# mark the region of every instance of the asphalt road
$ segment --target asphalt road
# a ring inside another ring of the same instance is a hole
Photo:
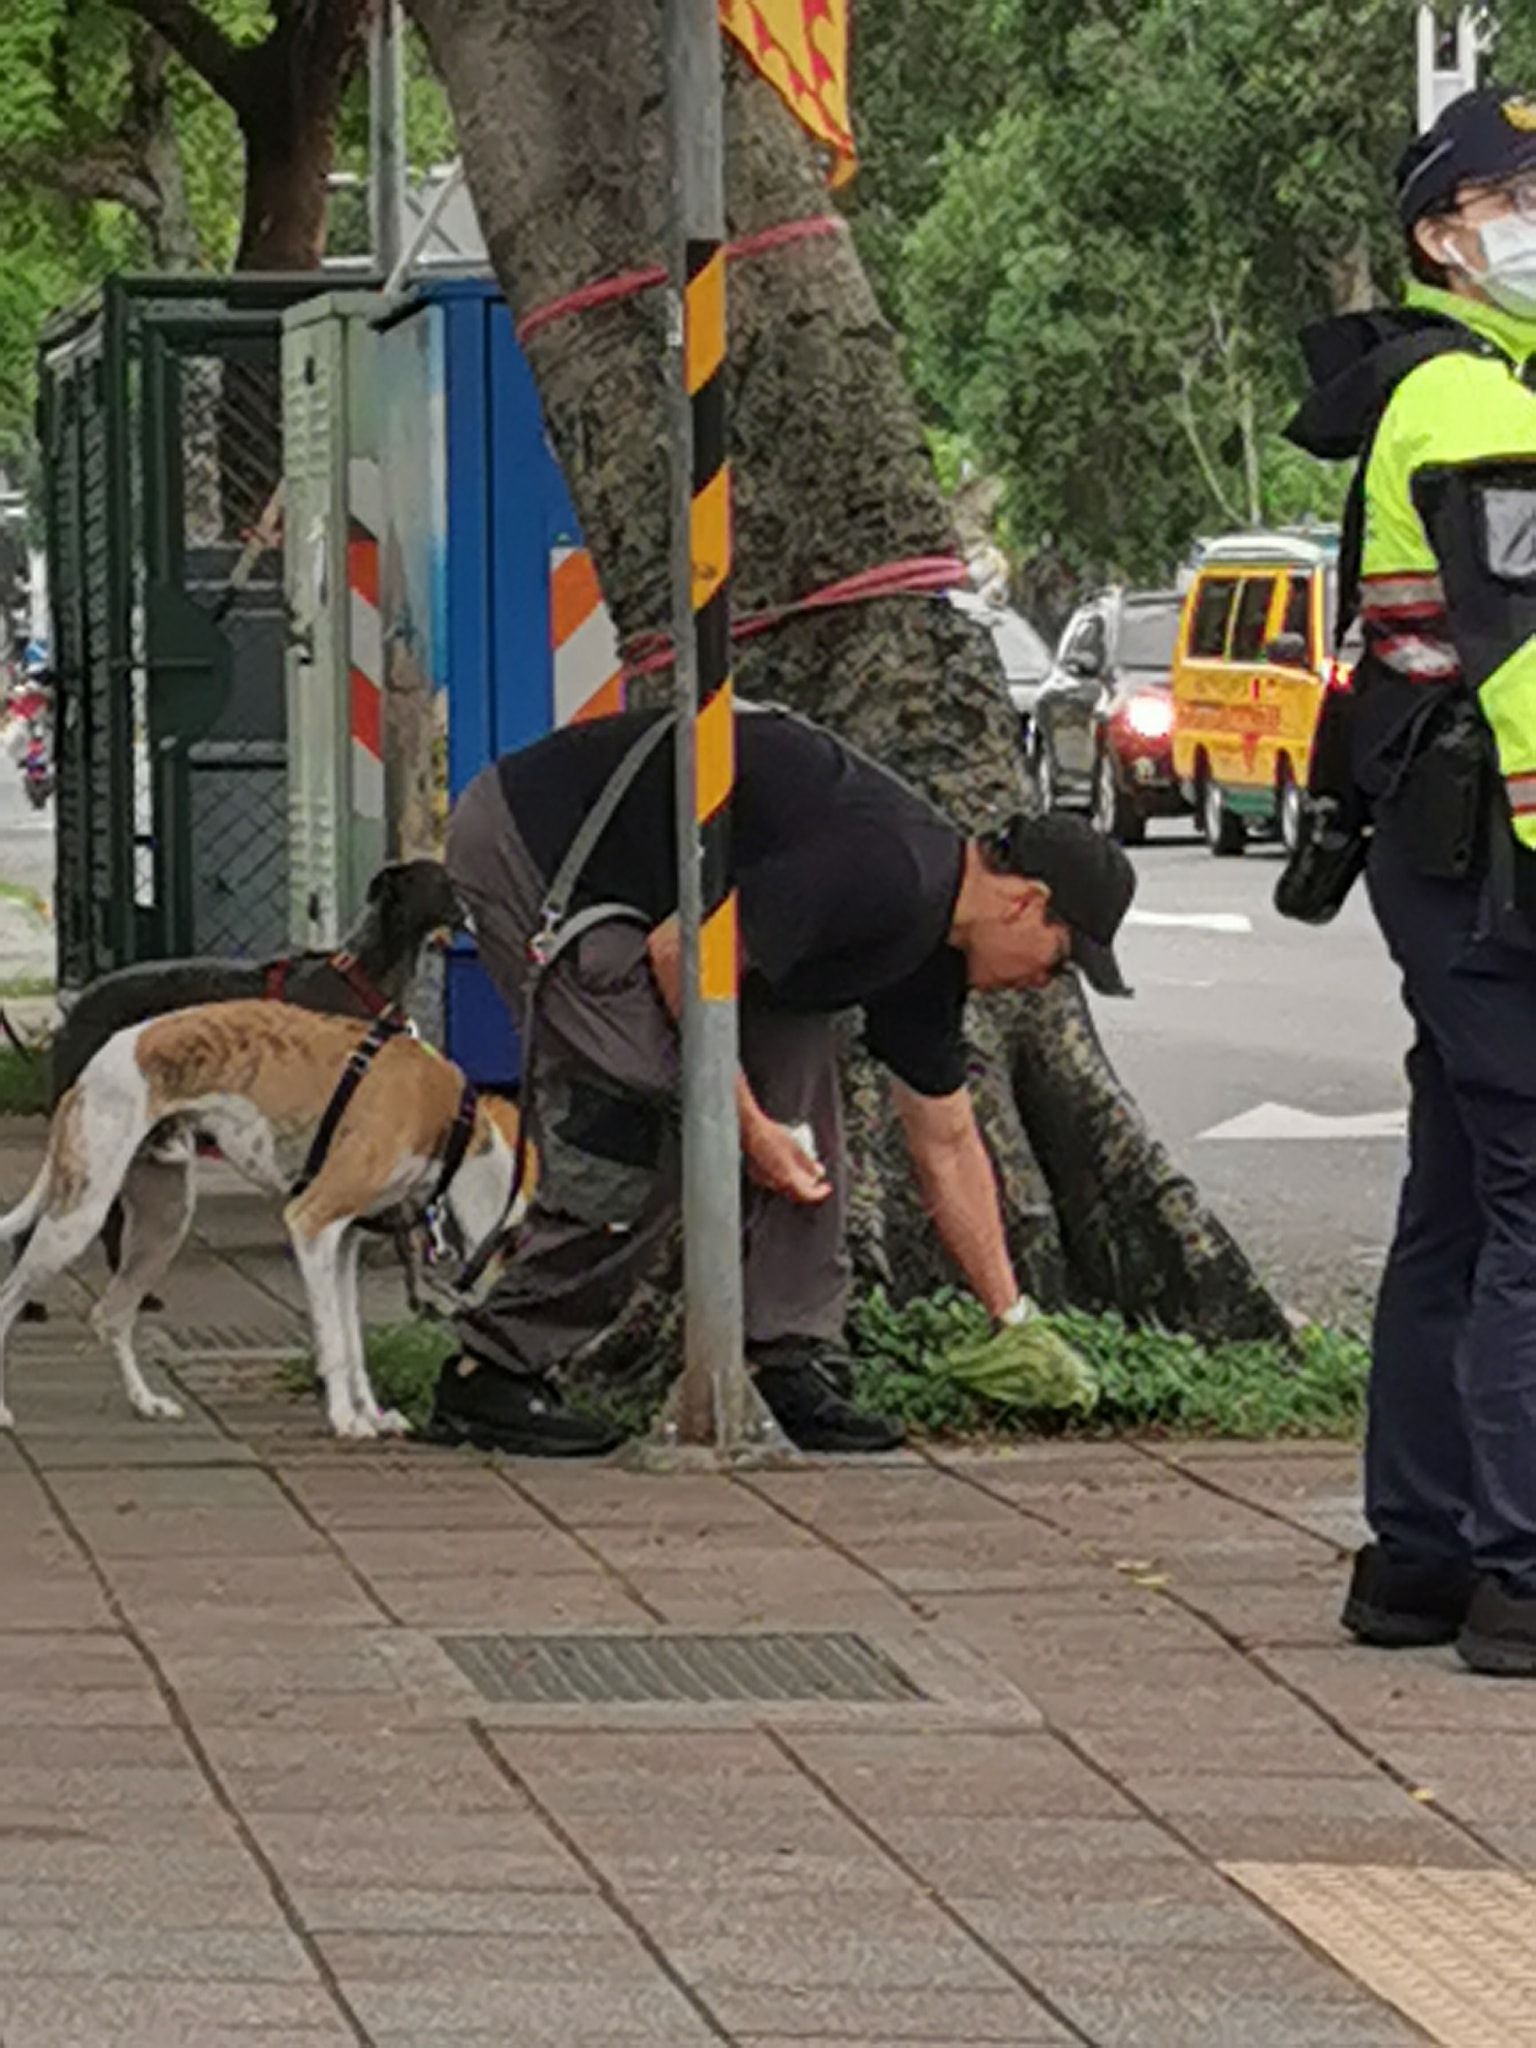
[[[1361,1318],[1370,1299],[1390,1229],[1404,1153],[1402,1058],[1409,1038],[1393,972],[1360,886],[1333,926],[1315,931],[1279,919],[1270,900],[1280,864],[1279,850],[1262,845],[1235,859],[1214,859],[1183,823],[1169,823],[1136,856],[1139,892],[1122,950],[1134,1001],[1095,1001],[1110,1054],[1154,1127],[1286,1299],[1311,1312]]]

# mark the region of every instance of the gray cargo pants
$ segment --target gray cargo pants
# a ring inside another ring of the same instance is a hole
[[[475,1353],[543,1373],[574,1362],[618,1317],[634,1288],[651,1273],[672,1239],[680,1198],[678,1035],[651,977],[641,926],[618,920],[588,932],[554,963],[541,985],[533,1075],[524,1074],[523,1100],[540,1160],[536,1193],[503,1277],[472,1315]],[[797,1205],[746,1183],[743,1194],[745,1331],[749,1344],[793,1336],[835,1341],[842,1333],[848,1291],[846,1162],[834,1034],[830,1018],[779,1009],[748,998],[740,1009],[742,1068],[766,1113],[785,1124],[809,1123],[833,1186],[833,1196],[816,1208]],[[523,1026],[531,939],[547,882],[527,851],[491,765],[467,787],[452,810],[445,863],[474,920],[480,959],[521,1032]]]

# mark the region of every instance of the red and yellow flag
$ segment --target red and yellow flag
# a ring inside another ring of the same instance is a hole
[[[834,154],[833,185],[841,184],[853,173],[855,156],[849,116],[848,62],[850,0],[720,0],[721,23],[808,131]]]

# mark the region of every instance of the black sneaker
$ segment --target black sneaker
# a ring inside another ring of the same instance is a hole
[[[1341,1623],[1362,1643],[1387,1649],[1427,1647],[1455,1641],[1473,1596],[1472,1568],[1447,1561],[1410,1562],[1391,1557],[1375,1543],[1358,1551]]]
[[[900,1448],[905,1434],[893,1419],[861,1411],[845,1398],[808,1355],[791,1362],[769,1362],[754,1354],[755,1380],[759,1393],[792,1443],[802,1451],[872,1453]]]
[[[552,1381],[534,1374],[515,1374],[497,1366],[477,1363],[471,1373],[461,1373],[458,1356],[444,1363],[436,1389],[433,1411],[424,1434],[427,1440],[441,1444],[470,1444],[481,1450],[500,1450],[508,1454],[553,1457],[593,1457],[608,1454],[624,1441],[623,1433],[602,1420],[570,1410]]]
[[[1511,1589],[1494,1577],[1479,1578],[1456,1646],[1461,1659],[1473,1671],[1494,1676],[1536,1678],[1536,1593]]]
[[[747,1356],[756,1373],[767,1367],[808,1365],[814,1368],[836,1393],[849,1400],[854,1392],[857,1367],[854,1357],[835,1344],[805,1337],[791,1336],[746,1344]]]

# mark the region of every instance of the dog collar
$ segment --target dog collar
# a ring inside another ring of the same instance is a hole
[[[364,972],[356,956],[343,948],[329,955],[328,965],[347,983],[364,1007],[366,1013],[376,1018],[397,1014],[396,1006],[389,1002]]]
[[[380,992],[363,970],[356,956],[343,948],[327,956],[326,963],[348,986],[361,1004],[364,1014],[375,1018],[400,1014],[397,1007]],[[286,1001],[288,986],[296,961],[289,955],[272,960],[266,967],[262,992],[265,1000]]]

